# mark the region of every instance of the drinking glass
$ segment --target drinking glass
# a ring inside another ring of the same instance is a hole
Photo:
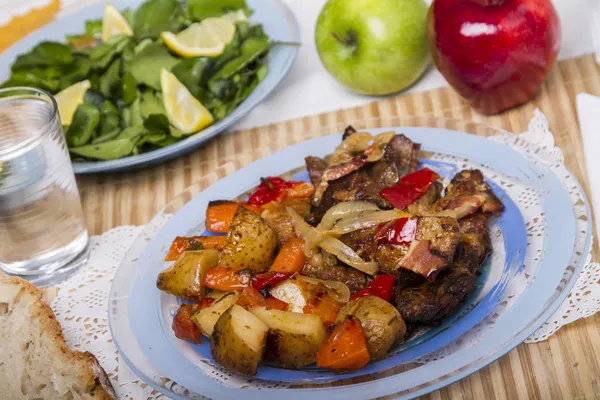
[[[75,179],[68,152],[56,101],[51,95],[41,90],[22,87],[0,89],[0,268],[9,275],[18,275],[40,286],[56,283],[87,261],[89,240]]]

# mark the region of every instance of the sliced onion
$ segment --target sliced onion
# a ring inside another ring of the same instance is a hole
[[[329,236],[325,236],[319,245],[322,249],[336,256],[339,260],[348,265],[353,267],[358,270],[372,276],[376,275],[378,271],[378,266],[374,261],[367,262],[358,256],[355,251],[337,239]]]
[[[377,211],[368,212],[361,214],[344,218],[332,227],[332,229],[324,232],[326,234],[341,235],[362,229],[374,227],[382,223],[401,218],[410,217],[413,215],[399,210],[393,209],[395,210]]]
[[[303,238],[310,232],[312,228],[294,209],[290,207],[286,207],[286,210],[289,216],[291,217],[293,226],[295,231]]]
[[[407,211],[417,216],[426,217],[442,217],[457,218],[457,213],[455,210],[451,210],[433,211],[428,207],[422,204],[413,203],[408,207]]]
[[[318,229],[327,230],[331,229],[337,221],[343,218],[353,216],[365,211],[376,211],[380,209],[375,204],[364,201],[352,201],[348,202],[342,202],[332,207],[326,212],[318,226]]]
[[[334,300],[340,303],[345,304],[350,300],[350,291],[347,285],[342,282],[331,280],[324,280],[303,276],[302,275],[302,279],[308,284],[310,289],[313,286],[323,286],[327,289],[329,289],[327,293]],[[317,287],[315,287],[315,291],[319,291]]]

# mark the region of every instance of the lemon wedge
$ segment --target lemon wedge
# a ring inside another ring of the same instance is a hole
[[[128,36],[133,36],[133,30],[125,19],[117,9],[111,4],[107,3],[104,9],[104,13],[102,31],[102,40],[105,41],[112,36],[119,34],[124,34]]]
[[[220,17],[218,18],[208,18],[199,23],[195,23],[177,34],[170,32],[162,32],[161,35],[167,47],[175,53],[183,57],[214,56],[220,55],[224,50],[227,44],[231,42],[235,33],[235,27],[234,22]]]
[[[239,10],[227,12],[219,18],[224,19],[234,23],[239,22],[244,22],[248,20],[247,16],[243,10],[239,9]]]
[[[58,106],[59,114],[63,125],[70,125],[74,114],[78,106],[83,103],[85,94],[91,85],[89,80],[85,80],[74,84],[66,88],[54,96]]]
[[[163,68],[161,71],[161,87],[163,95],[163,101],[167,116],[171,124],[186,134],[190,134],[196,132],[209,125],[213,122],[213,116],[188,90],[175,76],[174,74]]]

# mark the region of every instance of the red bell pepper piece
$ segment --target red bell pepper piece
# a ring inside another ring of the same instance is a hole
[[[400,179],[396,185],[380,190],[380,195],[390,202],[395,208],[402,210],[408,207],[413,202],[426,193],[432,183],[441,177],[435,172],[427,168],[424,168]]]
[[[354,299],[371,295],[379,297],[385,301],[389,301],[392,296],[395,284],[395,278],[393,275],[385,274],[380,274],[375,277],[366,287],[352,296],[351,299]]]
[[[251,287],[257,290],[261,290],[267,287],[275,285],[291,277],[287,274],[279,272],[272,271],[266,273],[255,275],[250,284]]]
[[[287,181],[278,177],[261,178],[261,183],[249,198],[247,203],[251,205],[260,206],[273,201],[281,201],[288,197],[297,198],[310,197],[314,190],[311,183],[305,182]]]
[[[401,218],[386,224],[381,224],[376,231],[375,238],[378,243],[400,244],[409,245],[416,238],[417,224],[417,218]]]
[[[172,324],[172,328],[177,338],[198,344],[202,343],[201,338],[201,334],[199,330],[190,318],[191,314],[195,311],[195,305],[189,304],[182,304],[175,315]]]

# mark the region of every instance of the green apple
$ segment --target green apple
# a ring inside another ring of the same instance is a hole
[[[316,46],[321,60],[328,72],[344,85],[359,93],[374,95],[383,95],[397,92],[410,86],[423,74],[430,62],[430,54],[426,35],[428,7],[423,0],[329,0],[322,10],[317,21],[315,34]]]

